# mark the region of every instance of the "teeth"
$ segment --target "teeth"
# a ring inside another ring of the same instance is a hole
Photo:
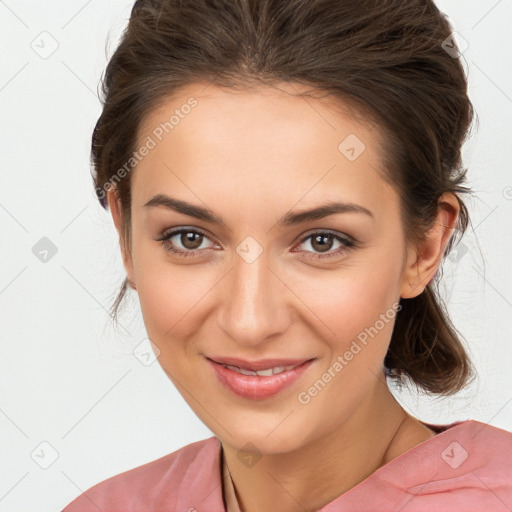
[[[226,367],[231,370],[236,371],[245,375],[250,375],[254,376],[258,374],[255,371],[247,370],[234,366],[230,365],[223,365]]]
[[[244,375],[255,376],[263,376],[261,377],[275,375],[292,369],[296,366],[291,365],[289,366],[279,366],[272,368],[261,370],[256,371],[248,370],[231,365],[222,365],[231,370],[235,371]]]
[[[256,371],[256,374],[260,376],[271,376],[273,373],[274,368],[273,370],[272,368],[270,369]]]

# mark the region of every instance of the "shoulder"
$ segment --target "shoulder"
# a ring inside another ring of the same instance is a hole
[[[448,425],[441,429],[440,433],[431,439],[434,452],[442,448],[441,458],[446,464],[440,467],[453,469],[465,467],[466,472],[471,471],[484,470],[496,472],[497,477],[499,472],[504,475],[508,470],[509,483],[512,483],[511,472],[510,455],[512,448],[512,432],[475,420],[465,420]]]
[[[467,511],[487,510],[488,512],[502,510],[505,505],[512,508],[512,465],[510,461],[512,450],[512,433],[507,431],[475,420],[466,420],[439,427],[438,434],[418,446],[403,457],[402,466],[410,471],[405,488],[406,493],[411,500],[409,507],[411,511],[442,510],[452,507]]]
[[[376,509],[385,512],[395,512],[402,509],[411,512],[451,511],[460,510],[466,512],[493,512],[512,510],[512,464],[510,458],[512,451],[512,433],[475,420],[465,420],[446,425],[425,424],[438,433],[412,448],[378,469],[366,479],[322,509],[322,512],[337,512],[344,509],[359,512]]]
[[[170,509],[177,504],[179,499],[186,499],[185,494],[193,496],[196,491],[199,495],[208,485],[208,481],[212,480],[220,470],[220,441],[215,436],[185,446],[172,453],[150,462],[109,478],[95,485],[80,495],[65,508],[62,512],[85,512],[101,510],[105,512],[124,511],[146,511],[159,510],[159,507]],[[187,485],[181,485],[185,480]]]
[[[463,449],[460,468],[467,463],[466,471],[478,479],[480,476],[484,481],[479,482],[482,487],[486,487],[485,482],[489,488],[497,488],[505,486],[512,492],[512,465],[511,461],[512,445],[512,432],[474,420],[470,420],[463,423],[464,427],[458,433],[454,431],[454,438],[450,445],[446,447],[443,453],[443,460],[450,459],[453,450],[454,457],[457,450]],[[512,494],[509,493],[508,500],[512,500]]]

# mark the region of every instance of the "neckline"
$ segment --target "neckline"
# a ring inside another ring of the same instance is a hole
[[[395,458],[378,468],[364,479],[343,493],[327,504],[324,505],[321,510],[350,494],[360,490],[360,488],[370,484],[373,480],[379,477],[384,472],[389,471],[391,467],[401,463],[405,458],[410,456],[414,452],[419,451],[424,449],[426,445],[437,441],[438,437],[444,437],[443,434],[452,433],[455,429],[476,421],[468,419],[454,422],[447,424],[436,424],[417,420],[422,424],[436,433],[433,436],[413,446]],[[223,452],[222,443],[220,443],[220,451],[221,485],[223,502],[226,512],[241,512],[233,482]],[[230,508],[228,511],[227,504],[229,500]]]

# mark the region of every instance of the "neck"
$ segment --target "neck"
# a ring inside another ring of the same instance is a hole
[[[288,453],[266,454],[252,467],[245,466],[237,457],[237,450],[222,442],[225,461],[232,478],[239,506],[242,512],[278,509],[282,512],[301,512],[318,510],[362,481],[377,469],[413,446],[433,435],[431,431],[409,416],[396,401],[386,384],[378,380],[375,387],[358,409],[344,422],[324,436]]]

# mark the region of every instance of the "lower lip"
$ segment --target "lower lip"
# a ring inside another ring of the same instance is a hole
[[[298,380],[311,365],[314,360],[309,360],[290,370],[274,375],[261,377],[244,375],[239,373],[211,360],[207,359],[208,363],[213,369],[218,379],[229,389],[238,396],[258,400],[264,399],[275,395],[291,385]]]

